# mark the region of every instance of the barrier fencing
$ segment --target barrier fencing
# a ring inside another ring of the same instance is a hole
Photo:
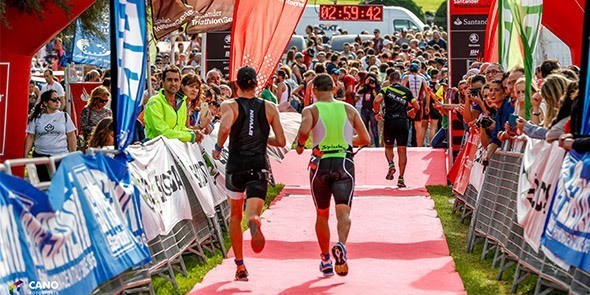
[[[590,274],[583,270],[572,266],[566,270],[555,264],[548,258],[542,249],[537,252],[524,240],[524,228],[518,223],[517,216],[518,187],[524,153],[511,151],[499,151],[493,155],[484,173],[483,184],[479,192],[472,184],[468,185],[464,195],[455,190],[455,200],[453,212],[460,212],[462,216],[461,221],[471,218],[467,241],[467,252],[472,253],[476,244],[483,242],[483,248],[481,256],[482,262],[489,254],[494,253],[492,267],[498,267],[497,279],[501,280],[505,270],[516,265],[516,270],[513,277],[512,292],[516,292],[519,284],[530,275],[538,275],[534,294],[546,294],[554,290],[559,290],[574,294],[590,294]],[[514,150],[522,150],[522,144],[511,144]]]
[[[183,259],[184,255],[195,255],[203,262],[207,261],[207,252],[214,254],[219,250],[225,259],[227,253],[224,244],[222,232],[229,232],[229,224],[230,207],[226,199],[215,204],[215,216],[207,217],[197,193],[189,183],[189,179],[182,169],[178,169],[183,183],[187,190],[192,219],[179,221],[168,234],[158,236],[147,243],[153,260],[144,266],[129,270],[103,283],[94,290],[92,294],[154,294],[151,277],[156,276],[163,277],[177,288],[176,272],[186,276],[187,272]],[[8,174],[12,174],[13,169],[17,167],[27,167],[28,177],[29,182],[41,190],[47,190],[52,182],[39,182],[35,165],[40,164],[48,165],[51,175],[55,174],[57,165],[67,155],[55,157],[8,160],[0,165],[0,170]],[[88,149],[87,154],[91,155],[99,153],[115,154],[119,151],[98,149]]]

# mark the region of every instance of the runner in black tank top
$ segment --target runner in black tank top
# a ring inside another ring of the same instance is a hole
[[[228,161],[226,167],[226,187],[229,200],[231,213],[230,220],[230,238],[237,268],[235,276],[235,280],[248,281],[248,273],[243,261],[243,238],[241,224],[244,207],[244,193],[246,196],[246,216],[252,237],[251,244],[253,251],[257,253],[263,250],[265,243],[265,239],[261,231],[260,215],[264,206],[267,189],[267,183],[268,163],[266,157],[266,151],[267,145],[284,147],[286,143],[283,130],[280,123],[278,110],[275,104],[261,100],[254,95],[257,84],[256,71],[250,67],[243,67],[238,71],[237,80],[239,98],[225,101],[221,106],[221,124],[215,149],[212,157],[219,160],[225,141],[230,137]],[[273,128],[274,136],[269,136],[270,126]]]

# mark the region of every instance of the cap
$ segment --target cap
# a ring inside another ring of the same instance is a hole
[[[410,72],[416,72],[420,69],[419,68],[418,64],[414,63],[412,63],[409,68]]]
[[[469,69],[465,75],[463,75],[463,79],[466,79],[477,74],[479,74],[480,70],[476,68],[471,68],[473,69]]]
[[[401,49],[403,51],[408,51],[409,49],[409,45],[407,43],[403,43],[405,44],[402,44]]]
[[[320,56],[326,56],[326,53],[322,51],[321,51],[317,53],[317,57],[318,56],[322,55]]]
[[[402,27],[401,32],[406,33],[407,33],[407,28],[403,28]]]
[[[380,30],[378,29],[374,29],[374,31],[372,32],[376,33],[380,33]]]
[[[257,75],[255,69],[249,66],[246,66],[239,69],[237,75],[237,81],[242,81],[244,82],[253,81],[257,84]]]
[[[295,58],[303,58],[303,54],[301,52],[297,52],[294,57]]]
[[[384,39],[383,44],[383,46],[388,46],[386,45],[392,44],[392,42],[386,39]]]
[[[436,58],[435,61],[440,64],[444,66],[445,64],[445,63],[444,59],[440,58]]]
[[[332,68],[331,74],[338,75],[340,74],[340,70],[336,68],[334,68],[333,70]]]

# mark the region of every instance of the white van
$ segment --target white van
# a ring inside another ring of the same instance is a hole
[[[327,36],[331,36],[340,29],[347,30],[349,34],[358,34],[363,31],[368,31],[369,34],[372,34],[374,29],[379,29],[382,36],[387,34],[392,35],[396,32],[400,32],[402,28],[411,29],[422,32],[425,26],[423,22],[410,11],[405,8],[389,6],[383,6],[383,14],[382,21],[346,21],[342,20],[334,21],[320,21],[320,5],[307,5],[296,28],[297,35],[305,35],[305,30],[306,26],[311,25],[312,27],[317,26],[326,33]]]

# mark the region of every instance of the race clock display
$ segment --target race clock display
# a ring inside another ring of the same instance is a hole
[[[383,5],[320,5],[320,15],[319,19],[322,21],[383,21]]]

